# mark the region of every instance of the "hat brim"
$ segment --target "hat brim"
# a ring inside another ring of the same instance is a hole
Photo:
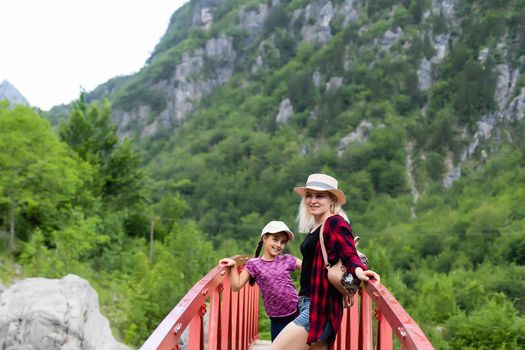
[[[268,231],[264,231],[266,232],[261,233],[261,237],[262,237],[266,234],[273,234],[283,232],[287,234],[288,238],[289,241],[294,240],[294,235],[291,231],[285,230],[279,230],[274,232]]]
[[[308,190],[312,190],[324,192],[329,192],[333,194],[337,199],[340,204],[342,205],[346,203],[346,197],[344,193],[340,190],[336,189],[329,189],[323,188],[321,187],[312,186],[308,187],[296,187],[294,188],[294,192],[295,192],[303,197],[305,197],[307,189]]]

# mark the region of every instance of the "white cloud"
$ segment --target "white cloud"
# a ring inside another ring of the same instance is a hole
[[[170,16],[188,0],[0,0],[0,82],[6,78],[28,99],[31,105],[47,110],[56,104],[67,103],[78,98],[81,88],[89,91],[113,77],[133,73],[141,68],[168,27]]]

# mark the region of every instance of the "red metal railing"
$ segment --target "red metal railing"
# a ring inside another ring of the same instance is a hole
[[[236,350],[247,349],[258,338],[259,290],[257,283],[253,286],[245,285],[242,289],[235,293],[231,291],[229,276],[229,269],[217,266],[213,269],[195,285],[191,289],[154,331],[141,348],[141,350],[179,350],[181,335],[189,324],[189,334],[187,348],[191,350],[200,349],[227,349]],[[241,269],[249,257],[238,256],[234,257]],[[209,305],[209,319],[207,333],[204,328],[204,316],[207,311]],[[209,340],[205,344],[205,332]]]
[[[402,350],[433,350],[434,348],[420,328],[388,290],[379,282],[371,280],[354,296],[354,306],[344,310],[341,328],[336,338],[334,350],[393,350],[393,330]],[[371,306],[374,301],[375,305],[374,316],[377,322],[375,327],[376,331],[375,348],[373,340],[373,334],[374,326]]]
[[[258,337],[258,288],[256,284],[252,287],[247,284],[238,292],[231,292],[228,269],[217,266],[196,284],[167,316],[155,330],[141,348],[141,350],[165,349],[178,350],[180,337],[189,324],[188,350],[207,350],[247,350]],[[344,310],[341,328],[337,336],[334,350],[393,350],[393,334],[397,337],[401,350],[433,350],[434,348],[417,324],[383,285],[376,281],[369,281],[354,298],[354,306]],[[203,319],[208,304],[210,309],[208,330],[205,332]],[[248,257],[237,256],[236,259],[241,269]],[[375,303],[374,315],[372,315],[372,303]],[[208,341],[205,345],[205,333],[208,335]],[[376,333],[375,343],[373,337],[375,327]],[[374,316],[376,321],[374,326]]]

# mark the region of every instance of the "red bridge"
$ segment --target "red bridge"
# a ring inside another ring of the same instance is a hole
[[[229,269],[216,266],[192,288],[154,331],[141,348],[141,350],[178,350],[183,348],[180,344],[181,336],[189,325],[189,332],[186,349],[193,350],[207,349],[212,350],[220,349],[224,350],[265,349],[269,348],[269,342],[258,341],[259,290],[256,284],[252,287],[247,284],[238,292],[232,292],[230,286]],[[395,336],[401,350],[415,349],[420,350],[435,349],[420,328],[388,290],[380,283],[376,281],[365,282],[359,294],[354,297],[354,306],[345,309],[341,329],[336,338],[335,350],[380,350],[393,349]],[[242,267],[249,257],[236,256],[238,266]],[[204,328],[204,316],[208,311],[208,327]],[[376,306],[372,313],[372,305]]]

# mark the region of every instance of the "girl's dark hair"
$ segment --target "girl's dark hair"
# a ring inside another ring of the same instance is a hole
[[[255,251],[254,258],[258,257],[262,248],[263,243],[263,239],[262,236],[259,242]],[[249,285],[252,286],[255,284],[255,279],[251,274],[249,280]]]

